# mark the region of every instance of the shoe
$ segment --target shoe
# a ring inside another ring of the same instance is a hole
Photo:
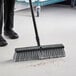
[[[2,35],[0,35],[0,47],[6,46],[8,44],[4,38],[3,39]]]
[[[6,30],[5,32],[4,30],[4,35],[11,39],[15,39],[19,38],[18,34],[12,30]]]

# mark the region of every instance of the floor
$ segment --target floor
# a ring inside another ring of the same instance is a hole
[[[11,40],[7,38],[4,35],[4,37],[7,41],[8,42],[8,46],[4,47],[0,47],[0,76],[76,76],[76,33],[76,8],[70,8],[69,6],[57,5],[53,5],[55,6],[50,6],[42,7],[40,15],[40,18],[36,17],[37,25],[40,39],[42,46],[43,44],[45,45],[63,43],[65,47],[66,57],[63,58],[53,59],[40,60],[32,61],[17,62],[13,62],[13,56],[15,52],[15,48],[22,47],[32,46],[36,45],[36,43],[34,31],[31,15],[30,11],[28,8],[26,11],[26,9],[18,11],[15,12],[15,20],[14,22],[15,28],[14,28],[17,33],[18,31],[19,37],[20,35],[19,39],[15,40]],[[36,11],[35,14],[36,16]]]

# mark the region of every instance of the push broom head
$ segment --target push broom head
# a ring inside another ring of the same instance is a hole
[[[43,59],[54,58],[65,57],[64,46],[63,44],[47,45],[42,46],[41,47],[40,42],[37,29],[36,24],[35,18],[34,14],[31,0],[29,0],[31,10],[32,18],[34,26],[35,32],[37,43],[38,46],[29,47],[21,48],[17,48],[15,49],[14,60],[16,62],[22,61],[33,60],[39,60]]]
[[[63,44],[58,44],[54,45],[47,45],[45,46],[46,45],[42,46],[38,47],[40,46],[27,47],[21,48],[17,48],[15,49],[14,60],[16,62],[22,61],[35,60],[39,60],[52,58],[56,58],[65,57],[65,53]]]

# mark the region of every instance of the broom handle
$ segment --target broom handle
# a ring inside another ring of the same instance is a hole
[[[32,2],[33,1],[29,0],[30,7],[32,16],[33,23],[35,32],[36,37],[37,45],[40,46],[40,42],[37,29],[35,18],[33,9]]]

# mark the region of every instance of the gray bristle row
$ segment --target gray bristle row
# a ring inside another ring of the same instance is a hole
[[[64,57],[65,55],[64,48],[60,48],[56,49],[49,49],[45,50],[31,51],[27,51],[19,52],[15,52],[14,57],[14,61],[17,62],[21,61],[34,60],[38,60],[51,58],[55,58]]]

